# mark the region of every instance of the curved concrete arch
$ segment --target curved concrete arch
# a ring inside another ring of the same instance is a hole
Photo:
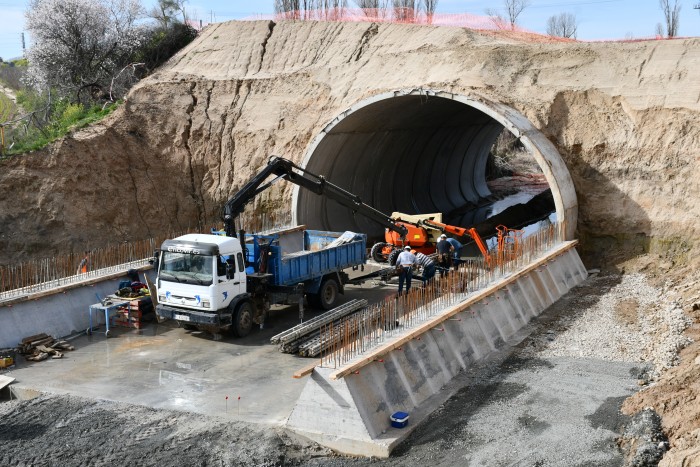
[[[472,97],[441,91],[421,89],[409,89],[380,94],[361,101],[342,112],[324,127],[308,147],[300,166],[325,177],[360,197],[363,201],[384,212],[444,212],[482,199],[490,194],[486,184],[485,173],[489,150],[502,128],[506,128],[518,138],[540,166],[552,191],[558,219],[566,223],[566,239],[573,239],[577,220],[577,198],[569,171],[555,147],[526,117],[511,107],[479,97]],[[381,236],[383,229],[374,223],[323,197],[304,191],[294,186],[292,202],[292,218],[294,222],[307,224],[311,228],[334,230],[356,230]],[[476,209],[473,216],[485,216],[485,209]]]

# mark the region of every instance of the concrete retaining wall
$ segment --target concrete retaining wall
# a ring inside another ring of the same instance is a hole
[[[389,416],[396,411],[410,412],[410,427],[414,427],[423,418],[436,409],[460,388],[448,385],[459,373],[475,363],[483,360],[493,351],[519,342],[524,338],[523,329],[530,320],[541,313],[572,288],[587,279],[587,272],[574,248],[570,248],[546,263],[508,283],[507,278],[503,281],[504,285],[487,297],[388,354],[384,359],[365,366],[357,372],[336,380],[330,378],[336,369],[315,368],[287,422],[287,426],[290,430],[343,453],[355,455],[387,457],[394,446],[410,432],[410,428],[396,429],[391,427]]]
[[[28,296],[20,300],[15,300],[10,304],[0,305],[0,348],[15,347],[25,337],[41,333],[46,333],[56,337],[64,337],[80,331],[85,331],[89,325],[89,306],[97,302],[97,295],[102,298],[117,291],[120,280],[126,279],[126,274],[113,274],[108,277],[92,279],[81,285],[71,285],[52,291],[47,291]],[[104,314],[99,315],[99,322],[104,323]],[[142,278],[145,273],[143,267],[139,272]],[[148,271],[149,277],[153,271]],[[94,318],[99,314],[95,313]]]
[[[15,347],[25,337],[41,333],[45,333],[58,337],[66,336],[79,331],[85,331],[89,324],[89,306],[97,302],[96,294],[103,297],[116,291],[119,283],[119,279],[114,279],[94,284],[83,286],[32,300],[32,299],[0,308],[0,347]],[[100,321],[104,322],[104,313]]]

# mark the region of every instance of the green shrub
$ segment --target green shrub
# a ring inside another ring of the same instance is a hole
[[[77,130],[100,120],[113,111],[122,102],[120,101],[104,107],[96,106],[87,109],[79,104],[74,104],[64,100],[59,100],[52,103],[50,123],[41,128],[31,125],[25,134],[23,127],[14,128],[7,139],[13,143],[12,147],[6,151],[6,155],[14,155],[41,149],[51,142],[64,136],[71,131]],[[42,101],[36,96],[24,95],[25,99],[30,102]]]

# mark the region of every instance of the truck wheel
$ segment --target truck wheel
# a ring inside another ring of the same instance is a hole
[[[317,295],[318,299],[317,303],[322,309],[327,310],[333,308],[337,300],[339,291],[339,287],[337,282],[334,278],[330,278],[325,280],[321,285],[319,291]]]
[[[388,261],[391,266],[395,266],[399,255],[402,251],[398,249],[394,249],[388,256]]]
[[[382,242],[378,242],[373,245],[370,251],[370,256],[375,262],[382,263],[387,261],[387,256],[381,252],[388,245]]]
[[[233,329],[236,336],[241,337],[248,335],[252,327],[253,311],[250,302],[243,302],[238,306],[234,316]]]

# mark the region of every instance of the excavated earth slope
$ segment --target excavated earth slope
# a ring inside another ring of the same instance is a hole
[[[218,218],[221,204],[274,153],[300,162],[310,144],[328,122],[355,103],[383,92],[417,88],[445,91],[507,105],[521,112],[556,145],[570,170],[579,200],[578,234],[586,254],[602,250],[607,257],[622,261],[650,249],[681,263],[689,261],[698,236],[698,168],[700,85],[696,71],[700,65],[700,39],[613,43],[546,43],[455,28],[388,24],[260,21],[219,23],[208,27],[197,40],[133,90],[122,108],[101,124],[78,132],[41,152],[1,161],[0,180],[4,195],[0,201],[0,264],[59,252],[198,227],[208,228]],[[282,182],[256,201],[255,212],[289,213],[291,186]]]

